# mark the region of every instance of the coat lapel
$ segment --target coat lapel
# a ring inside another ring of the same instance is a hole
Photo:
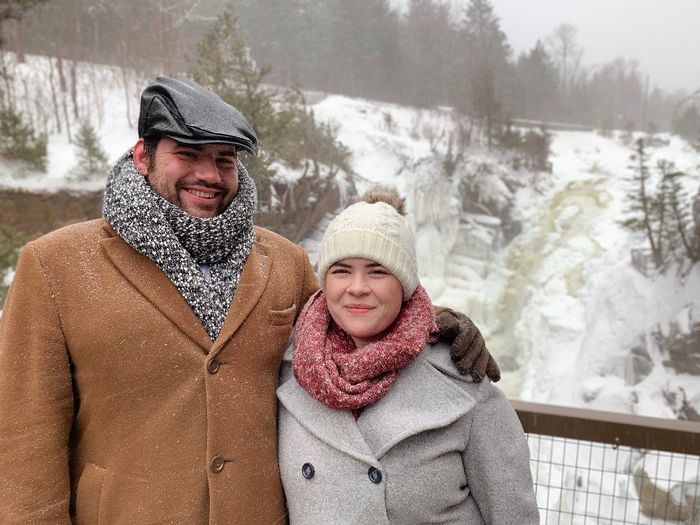
[[[272,257],[269,246],[263,243],[257,238],[244,266],[238,286],[222,328],[218,337],[214,343],[211,353],[215,354],[219,352],[245,320],[258,302],[266,287],[271,269]]]
[[[428,347],[423,354],[403,369],[394,384],[380,401],[364,410],[357,423],[365,439],[375,456],[379,459],[389,450],[403,440],[421,432],[444,427],[454,422],[473,408],[476,402],[474,398],[446,375],[447,370],[442,371],[442,366],[454,368],[450,363],[442,363],[441,354],[449,361],[449,351],[440,347],[434,348]],[[468,380],[456,374],[461,381]]]
[[[476,399],[447,376],[467,382],[472,379],[468,376],[461,376],[451,362],[448,348],[441,345],[429,346],[416,360],[405,367],[385,396],[376,404],[365,409],[356,423],[350,411],[332,409],[312,398],[297,382],[290,370],[293,351],[290,345],[284,356],[282,380],[287,380],[277,389],[277,396],[281,403],[308,431],[324,442],[360,460],[370,462],[383,456],[394,446],[403,440],[424,431],[445,427],[469,412],[476,404]]]
[[[344,453],[366,463],[375,464],[376,460],[361,433],[350,411],[332,409],[312,398],[298,383],[292,375],[288,380],[277,389],[277,396],[280,402],[293,417],[308,431],[318,439]],[[289,367],[289,362],[284,364]]]
[[[131,284],[168,319],[207,353],[211,347],[211,341],[199,320],[175,286],[160,268],[148,258],[131,247],[110,228],[104,227],[111,236],[102,240],[101,245],[110,261]]]

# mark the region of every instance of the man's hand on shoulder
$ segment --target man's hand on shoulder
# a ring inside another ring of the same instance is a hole
[[[462,374],[470,374],[475,382],[481,382],[486,374],[494,382],[499,381],[501,376],[499,367],[487,348],[483,337],[480,331],[470,318],[463,314],[447,308],[440,308],[436,315],[440,340],[450,345],[450,355],[455,365]]]

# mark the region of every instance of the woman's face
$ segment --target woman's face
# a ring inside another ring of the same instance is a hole
[[[403,291],[399,280],[379,263],[364,258],[347,258],[334,263],[328,270],[325,280],[325,290],[329,312],[336,323],[351,336],[358,348],[380,339],[399,314],[403,300]]]

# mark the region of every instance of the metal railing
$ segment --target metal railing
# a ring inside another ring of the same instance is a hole
[[[541,523],[549,525],[610,524],[700,524],[700,423],[647,417],[516,401],[511,401],[527,434],[531,457],[531,465],[537,496]]]

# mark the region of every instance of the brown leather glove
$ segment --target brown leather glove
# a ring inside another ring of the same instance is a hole
[[[446,308],[441,310],[436,314],[440,340],[449,344],[451,358],[461,374],[470,374],[475,382],[481,382],[486,374],[494,382],[499,381],[501,376],[500,370],[496,362],[486,347],[484,339],[480,331],[470,318],[463,314]]]

